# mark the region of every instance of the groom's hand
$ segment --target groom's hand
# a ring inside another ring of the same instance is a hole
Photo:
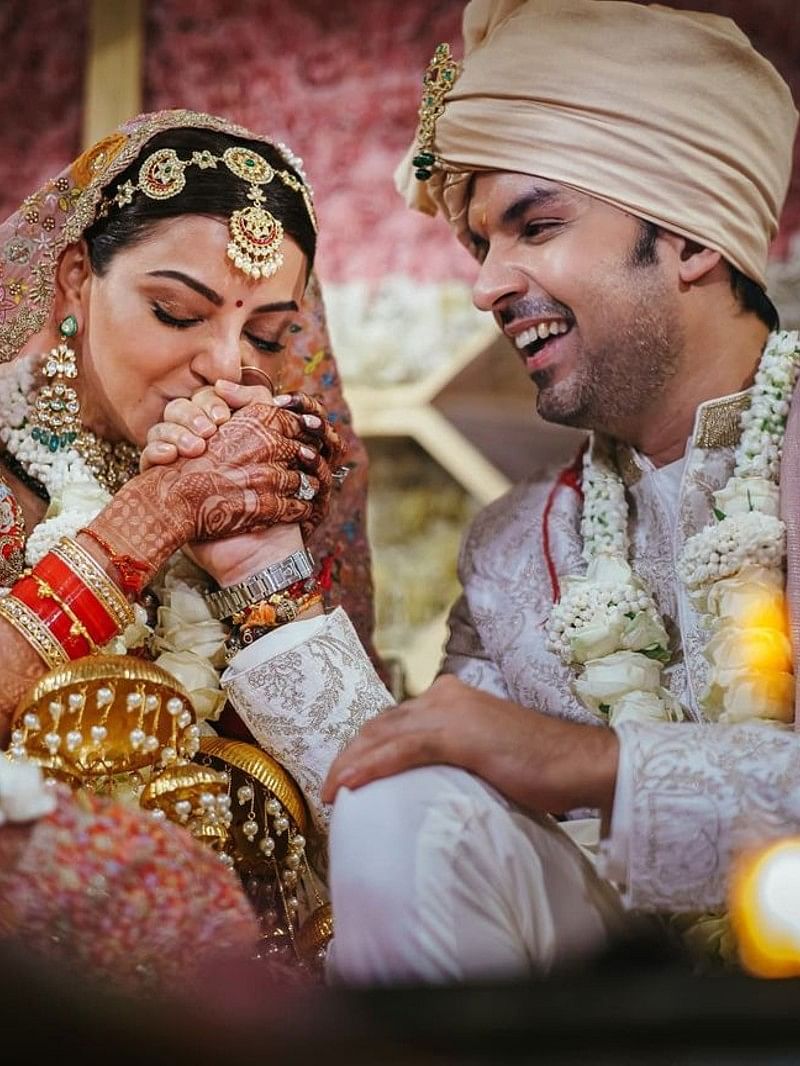
[[[576,724],[541,714],[469,686],[452,676],[445,675],[437,679],[426,693],[384,712],[366,724],[359,735],[333,763],[323,788],[322,799],[332,802],[339,787],[357,788],[371,781],[420,766],[436,764],[454,765],[475,773],[509,799],[525,809],[558,813],[579,807],[600,808],[607,817],[612,809],[618,759],[618,740],[609,728]]]

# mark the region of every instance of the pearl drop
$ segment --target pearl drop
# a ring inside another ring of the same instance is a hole
[[[96,744],[100,744],[106,739],[108,732],[107,727],[100,725],[91,726],[91,735],[92,741]]]
[[[136,728],[129,733],[129,740],[132,747],[135,750],[141,747],[145,741],[146,735],[142,729]]]
[[[180,714],[183,708],[183,701],[178,697],[172,697],[167,701],[166,708],[168,713],[174,717]]]
[[[73,751],[81,744],[83,739],[80,731],[72,730],[67,733],[65,740],[68,751]]]
[[[177,720],[177,723],[180,728],[184,728],[190,725],[192,721],[192,717],[191,713],[187,710],[183,710],[180,714]]]
[[[160,700],[156,695],[150,694],[145,697],[145,710],[148,712],[153,712],[158,709]]]
[[[104,707],[112,703],[114,696],[113,690],[106,686],[104,686],[97,690],[96,700],[97,706],[100,708]]]
[[[27,712],[23,718],[23,724],[27,730],[38,731],[40,728],[40,721],[38,715],[32,712]]]
[[[126,701],[126,707],[129,712],[135,712],[142,706],[143,700],[142,694],[138,692],[133,692],[128,694]]]

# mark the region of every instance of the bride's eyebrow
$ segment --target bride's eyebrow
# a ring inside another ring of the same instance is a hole
[[[223,305],[224,301],[221,295],[198,280],[180,271],[168,270],[157,270],[148,272],[148,276],[158,277],[162,277],[178,281],[199,294],[218,307]]]
[[[254,309],[253,314],[268,313],[284,311],[298,311],[298,304],[293,300],[288,301],[279,301],[262,305]]]

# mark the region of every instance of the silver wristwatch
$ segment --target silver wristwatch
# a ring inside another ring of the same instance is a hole
[[[271,595],[287,588],[296,582],[311,577],[313,573],[314,561],[310,552],[304,548],[286,558],[267,567],[244,581],[206,595],[206,601],[213,616],[217,619],[227,619],[248,606],[266,599]]]

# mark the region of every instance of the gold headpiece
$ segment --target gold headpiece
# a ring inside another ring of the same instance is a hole
[[[412,161],[415,168],[415,175],[418,180],[426,182],[432,175],[432,168],[436,163],[435,146],[435,123],[444,111],[444,97],[452,88],[460,72],[459,64],[451,57],[450,46],[446,43],[442,43],[437,46],[433,56],[423,77],[424,90],[419,110],[419,124],[417,138],[417,154]]]
[[[247,197],[253,205],[234,211],[229,220],[230,241],[226,253],[237,268],[252,278],[268,278],[275,274],[284,261],[280,250],[284,235],[283,224],[263,206],[266,198],[261,188],[277,177],[285,186],[301,194],[315,232],[318,228],[309,187],[286,170],[276,170],[258,153],[243,147],[230,147],[219,157],[208,150],[194,151],[190,160],[181,160],[173,148],[160,149],[147,156],[140,169],[137,182],[127,181],[120,185],[109,202],[123,207],[131,203],[137,190],[152,200],[169,199],[179,194],[186,185],[185,171],[194,165],[202,169],[215,168],[221,162],[236,176],[249,184]]]

